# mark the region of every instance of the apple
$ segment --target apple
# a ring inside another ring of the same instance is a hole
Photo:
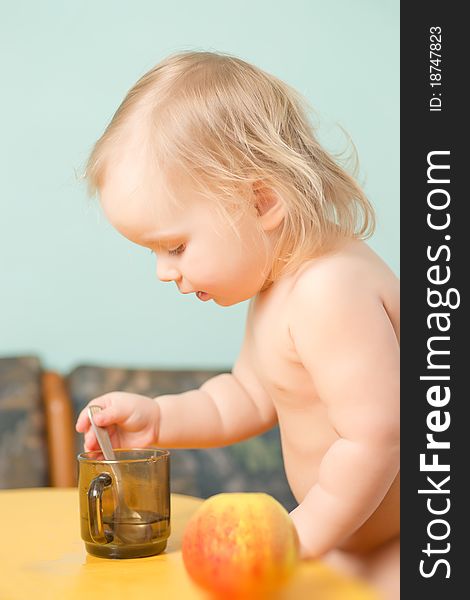
[[[226,598],[260,598],[284,584],[292,574],[299,559],[299,541],[295,527],[288,513],[281,504],[268,494],[262,493],[221,493],[208,498],[190,518],[183,534],[182,549],[183,560],[190,577],[200,586],[214,595]]]

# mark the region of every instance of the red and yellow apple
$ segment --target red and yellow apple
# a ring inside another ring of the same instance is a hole
[[[294,525],[287,512],[278,501],[264,493],[223,493],[211,497],[204,502],[189,520],[183,535],[182,552],[185,566],[191,578],[202,587],[213,594],[227,598],[259,598],[284,584],[293,572],[299,557],[299,541]]]

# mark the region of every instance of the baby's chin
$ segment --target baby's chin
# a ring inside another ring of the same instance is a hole
[[[218,300],[214,298],[214,302],[218,305],[222,307],[227,307],[235,305],[243,301],[241,300],[235,300],[231,301],[227,300]]]
[[[217,297],[212,298],[215,303],[220,306],[225,307],[233,306],[251,299],[253,297],[251,294],[250,296],[227,299],[229,298],[215,298]]]
[[[261,283],[257,284],[259,285],[246,286],[244,290],[227,290],[227,295],[220,295],[211,296],[211,298],[217,305],[225,307],[232,306],[250,300],[262,291],[263,291],[263,287]]]

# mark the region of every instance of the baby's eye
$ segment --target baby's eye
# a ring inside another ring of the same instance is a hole
[[[180,244],[179,246],[174,249],[172,249],[168,250],[168,254],[173,255],[178,255],[182,253],[185,249],[185,244]]]

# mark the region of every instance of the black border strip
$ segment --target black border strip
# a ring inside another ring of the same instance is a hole
[[[464,374],[470,370],[469,335],[465,311],[468,288],[470,253],[466,240],[470,238],[470,229],[465,219],[469,193],[464,187],[465,176],[470,170],[470,151],[464,151],[464,140],[468,133],[467,111],[463,106],[469,69],[466,63],[468,37],[458,3],[428,1],[430,2],[401,4],[401,184],[402,382],[401,390],[402,418],[401,472],[402,476],[401,506],[402,524],[401,561],[401,597],[406,600],[417,598],[461,598],[469,595],[464,575],[470,571],[466,540],[469,530],[470,487],[467,483],[470,431],[467,407],[470,401]],[[426,448],[431,434],[436,447]]]

